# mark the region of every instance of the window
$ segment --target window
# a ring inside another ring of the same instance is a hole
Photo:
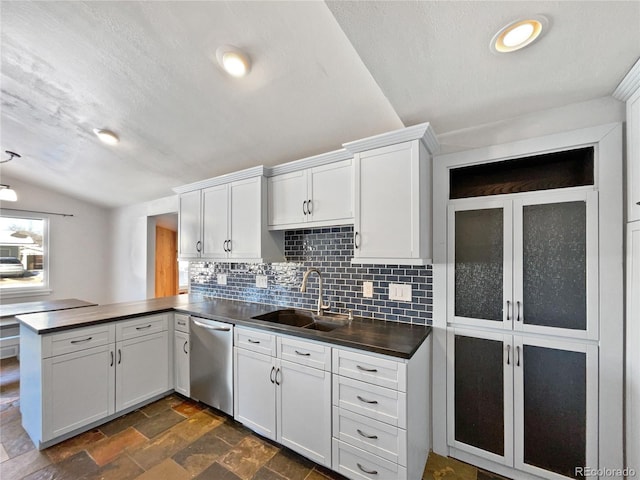
[[[48,250],[47,246],[48,234],[48,218],[32,217],[25,215],[15,216],[4,214],[0,218],[0,288],[3,296],[10,295],[22,295],[47,293],[49,288],[48,281],[49,276],[48,267]]]

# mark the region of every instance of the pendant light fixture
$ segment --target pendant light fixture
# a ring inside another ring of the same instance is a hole
[[[13,202],[17,201],[17,195],[15,190],[11,189],[9,185],[4,184],[0,184],[0,201],[4,201]],[[6,163],[14,159],[14,157],[21,158],[20,154],[10,151],[6,150],[5,153],[9,155],[9,158],[0,162],[0,164]]]

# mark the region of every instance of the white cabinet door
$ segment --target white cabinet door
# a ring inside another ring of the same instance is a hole
[[[426,153],[421,154],[420,142],[416,140],[358,153],[355,157],[355,190],[354,263],[380,263],[425,264],[430,254],[430,170]]]
[[[627,221],[631,221],[640,220],[640,88],[627,102],[627,192],[628,204]]]
[[[626,318],[627,332],[626,337],[627,347],[626,378],[627,434],[627,466],[636,468],[640,466],[640,294],[640,221],[627,224],[627,314]]]
[[[157,333],[134,338],[116,343],[116,411],[123,410],[169,390],[169,354],[168,331]]]
[[[229,258],[242,259],[260,258],[262,254],[261,250],[262,218],[262,177],[251,178],[251,179],[234,182],[229,185],[230,205],[230,228],[227,246]]]
[[[203,257],[213,259],[227,257],[226,246],[229,238],[228,221],[228,211],[229,207],[228,196],[228,185],[220,185],[203,190],[203,239]]]
[[[273,358],[263,354],[250,351],[242,348],[234,347],[234,418],[256,432],[272,440],[276,440],[276,416],[275,363]]]
[[[518,469],[547,478],[575,478],[576,468],[598,465],[598,346],[544,339],[514,336],[513,364],[514,378],[514,429],[515,453],[514,466]]]
[[[354,217],[353,176],[353,160],[348,160],[312,168],[309,171],[309,190],[306,208],[308,215],[308,221],[336,225],[352,222]]]
[[[201,227],[201,191],[195,191],[184,193],[179,196],[179,256],[182,258],[198,258],[202,250]]]
[[[190,334],[175,330],[174,335],[174,371],[175,391],[188,397],[190,394],[190,360],[189,356],[190,348]]]
[[[278,415],[277,441],[317,463],[331,467],[331,373],[318,369],[286,361],[279,361],[276,372]]]
[[[43,400],[43,441],[47,441],[91,423],[114,413],[114,396],[115,362],[113,344],[43,359]]]
[[[309,199],[307,193],[307,170],[278,175],[268,178],[268,208],[269,226],[276,226],[303,223],[307,220],[307,213],[306,206]]]

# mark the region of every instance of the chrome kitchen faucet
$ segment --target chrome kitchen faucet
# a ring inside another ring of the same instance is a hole
[[[313,272],[317,273],[319,277],[319,285],[318,300],[317,315],[322,315],[322,310],[328,310],[330,307],[330,305],[323,305],[322,296],[323,280],[321,272],[315,268],[309,268],[305,273],[303,277],[302,284],[300,288],[300,292],[306,292],[306,288],[307,282],[309,275]]]

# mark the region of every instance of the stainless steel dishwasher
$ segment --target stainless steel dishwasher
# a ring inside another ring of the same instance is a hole
[[[232,365],[233,325],[226,323],[191,316],[190,335],[191,344],[190,359],[190,397],[233,416],[233,369]]]

